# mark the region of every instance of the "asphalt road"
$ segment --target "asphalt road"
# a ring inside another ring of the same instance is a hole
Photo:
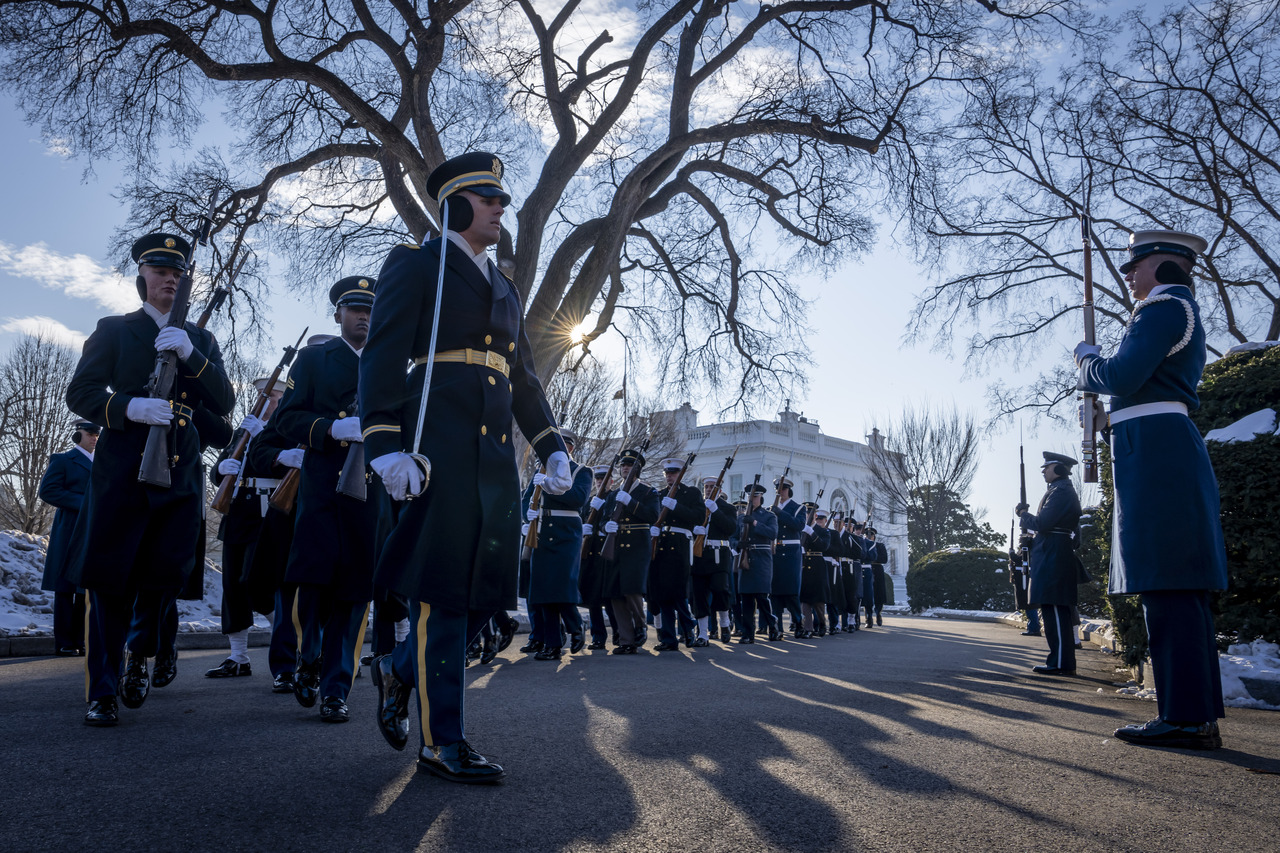
[[[1113,659],[1086,649],[1078,678],[1033,677],[1044,643],[1001,624],[890,617],[884,627],[850,636],[622,657],[589,652],[557,664],[531,660],[509,648],[493,667],[469,669],[468,737],[479,750],[507,766],[508,778],[501,786],[460,787],[415,771],[413,747],[399,754],[386,745],[374,726],[375,691],[366,677],[352,691],[353,722],[328,726],[288,696],[270,694],[264,649],[251,650],[254,676],[217,682],[201,675],[224,657],[217,651],[182,652],[178,678],[111,729],[85,728],[82,669],[75,658],[0,659],[0,745],[6,784],[0,808],[0,850],[246,850],[649,851],[855,851],[1008,850],[1275,851],[1280,800],[1280,715],[1232,708],[1222,726],[1225,749],[1207,753],[1137,748],[1109,737],[1116,726],[1156,716],[1153,703],[1115,695]]]

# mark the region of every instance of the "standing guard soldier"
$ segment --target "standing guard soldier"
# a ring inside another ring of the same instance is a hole
[[[774,620],[770,627],[769,638],[774,641],[783,639],[782,618],[784,609],[790,613],[792,633],[804,632],[799,598],[803,558],[800,541],[802,534],[811,533],[812,529],[807,525],[807,510],[793,498],[793,481],[781,477],[773,483],[778,497],[773,510],[778,520],[778,531],[774,556],[771,601]]]
[[[1186,413],[1199,406],[1197,390],[1206,359],[1206,335],[1192,288],[1191,270],[1208,243],[1196,235],[1173,231],[1144,231],[1131,235],[1130,260],[1120,267],[1137,304],[1115,355],[1103,359],[1099,347],[1082,342],[1075,349],[1080,391],[1111,395],[1109,439],[1112,450],[1115,502],[1109,593],[1142,595],[1160,716],[1146,724],[1126,726],[1114,732],[1118,739],[1142,745],[1207,749],[1222,746],[1216,719],[1225,716],[1210,592],[1225,589],[1228,579],[1217,482],[1203,439]]]
[[[658,630],[660,643],[654,648],[658,651],[674,651],[679,649],[677,613],[689,618],[687,598],[689,593],[692,552],[693,528],[699,526],[705,515],[703,499],[698,489],[678,481],[685,461],[672,456],[662,461],[667,490],[661,495],[660,506],[667,511],[663,526],[650,528],[650,536],[657,541],[649,575],[648,594],[651,610],[656,610],[661,620]],[[667,494],[673,485],[675,489],[674,496]]]
[[[501,185],[502,162],[491,154],[475,152],[448,160],[428,175],[427,190],[442,207],[443,239],[394,247],[384,264],[368,348],[361,365],[361,404],[367,456],[387,491],[398,503],[396,523],[379,558],[377,582],[410,601],[410,640],[374,662],[373,676],[379,691],[381,732],[392,746],[402,750],[408,741],[408,700],[415,685],[419,695],[420,768],[453,782],[494,782],[504,775],[503,768],[472,749],[465,738],[463,712],[464,676],[467,646],[496,612],[514,609],[520,545],[520,491],[512,439],[513,419],[547,469],[544,494],[563,494],[573,486],[568,455],[533,365],[533,355],[524,330],[520,294],[486,254],[502,236],[501,218],[511,199]],[[418,412],[429,402],[423,421]]]
[[[644,465],[644,455],[637,447],[622,452],[616,462],[620,480],[618,488],[610,491],[602,508],[602,517],[610,519],[604,523],[603,533],[616,535],[614,559],[606,564],[605,593],[610,597],[618,623],[619,643],[612,653],[620,655],[636,654],[647,640],[644,600],[649,578],[649,554],[650,526],[657,521],[660,510],[660,501],[657,491],[637,479],[629,492],[622,488],[635,464]],[[620,523],[611,519],[618,504],[624,507]]]
[[[844,520],[841,544],[842,556],[840,567],[840,577],[834,591],[834,600],[840,621],[831,623],[834,630],[843,627],[846,634],[860,630],[860,609],[864,585],[863,579],[866,572],[863,562],[867,542],[862,536],[865,526],[849,518]]]
[[[740,644],[754,644],[757,625],[756,612],[758,607],[764,624],[774,625],[768,597],[772,589],[773,559],[772,550],[778,527],[777,516],[769,509],[762,506],[766,487],[756,484],[748,487],[748,508],[740,518],[737,533],[741,547],[748,550],[746,566],[738,571],[738,593],[742,606]]]
[[[1080,502],[1069,477],[1076,460],[1065,455],[1045,451],[1042,472],[1048,488],[1034,515],[1024,503],[1014,508],[1019,516],[1022,529],[1033,535],[1030,553],[1030,581],[1027,595],[1029,606],[1040,608],[1050,652],[1045,665],[1033,667],[1034,672],[1049,675],[1073,675],[1076,669],[1073,629],[1076,622],[1074,609],[1078,602],[1078,583],[1082,567],[1075,553],[1079,540]]]
[[[83,656],[85,642],[84,597],[73,584],[62,577],[73,543],[73,536],[88,485],[94,453],[101,427],[89,421],[77,421],[72,436],[73,448],[51,456],[49,465],[41,480],[38,491],[40,499],[56,509],[50,533],[41,589],[54,592],[54,629],[55,653],[59,656]]]
[[[233,390],[223,370],[221,353],[212,334],[187,321],[182,328],[166,326],[191,247],[180,236],[156,232],[135,241],[130,255],[140,265],[136,285],[144,304],[137,312],[102,319],[86,342],[66,393],[71,411],[106,428],[97,446],[85,504],[77,526],[75,551],[67,566],[66,578],[88,590],[86,662],[87,725],[112,727],[118,723],[117,695],[130,708],[141,707],[150,689],[145,659],[130,654],[121,677],[123,651],[136,598],[145,617],[139,621],[148,631],[156,631],[164,595],[181,588],[185,573],[193,565],[203,502],[200,438],[192,421],[192,407],[203,402],[214,416],[226,417],[234,402]],[[152,426],[169,426],[172,452],[168,489],[139,482],[139,464]],[[146,389],[158,352],[173,351],[179,364],[170,400],[151,398]]]
[[[702,553],[694,557],[691,569],[691,579],[693,614],[697,621],[699,634],[695,646],[707,646],[709,636],[728,644],[730,637],[730,604],[731,588],[730,579],[733,567],[732,540],[736,532],[737,514],[733,505],[715,491],[720,479],[715,476],[703,477],[703,507],[710,515],[705,529],[700,526],[694,527],[694,534],[705,536]],[[711,618],[718,618],[716,623],[711,623]],[[715,634],[718,623],[719,634]]]
[[[604,594],[604,564],[599,552],[603,543],[603,537],[596,534],[591,524],[587,523],[597,501],[602,507],[605,500],[598,495],[607,493],[609,484],[604,481],[611,475],[611,466],[599,465],[593,469],[594,486],[590,500],[582,507],[583,535],[586,545],[579,575],[579,587],[582,603],[588,609],[591,641],[587,648],[594,650],[605,650],[610,628],[616,645],[618,641],[618,625],[611,601]],[[606,627],[606,616],[610,627]]]
[[[868,525],[865,529],[866,537],[866,550],[870,564],[869,580],[871,596],[871,606],[868,607],[867,614],[868,626],[873,615],[877,626],[882,626],[882,611],[886,593],[884,567],[888,560],[887,550],[884,544],[876,540],[878,533],[875,528]]]
[[[808,534],[804,547],[800,593],[799,597],[802,620],[797,638],[808,638],[822,635],[818,633],[824,624],[822,613],[825,609],[830,585],[828,579],[831,568],[825,552],[831,542],[831,532],[828,528],[829,511],[819,509],[816,503],[806,502],[803,506],[805,513],[812,512],[814,517],[812,533]]]
[[[356,409],[357,386],[376,282],[372,277],[348,276],[331,286],[329,296],[341,336],[300,350],[289,374],[286,391],[273,418],[282,437],[305,446],[298,489],[295,533],[286,572],[286,583],[297,584],[294,624],[299,638],[294,694],[300,705],[310,708],[321,698],[320,719],[338,724],[350,719],[346,700],[357,672],[373,593],[373,574],[379,531],[380,490],[369,490],[366,501],[336,491],[348,454],[356,451],[363,435]]]

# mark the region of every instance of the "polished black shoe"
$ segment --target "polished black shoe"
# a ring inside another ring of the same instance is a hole
[[[872,615],[868,614],[865,621],[865,627],[869,628],[873,626],[872,619]]]
[[[310,664],[299,664],[295,673],[295,682],[294,695],[301,706],[311,708],[316,704],[320,679],[320,663],[318,661]]]
[[[171,655],[157,655],[153,662],[151,677],[152,687],[162,688],[173,682],[176,677],[178,657],[176,651]]]
[[[519,625],[518,620],[504,614],[500,614],[495,620],[499,631],[498,651],[501,652],[511,645],[518,629]]]
[[[768,639],[773,642],[778,642],[784,639],[782,632],[775,627],[770,627],[768,635]]]
[[[84,721],[86,725],[96,727],[107,727],[116,726],[119,720],[116,696],[107,696],[90,702]]]
[[[1139,745],[1158,747],[1209,750],[1220,748],[1222,743],[1217,723],[1183,724],[1168,722],[1158,718],[1143,725],[1130,725],[1115,730],[1114,736],[1123,741]]]
[[[693,648],[703,648],[709,646],[709,642],[707,638],[703,637],[695,638],[691,646]]]
[[[660,652],[669,651],[678,651],[680,647],[679,642],[665,642],[657,644],[654,648],[655,650]]]
[[[642,648],[647,644],[648,636],[647,630],[642,630],[637,637],[635,644],[637,648]]]
[[[209,678],[222,678],[246,676],[252,675],[249,662],[239,663],[229,658],[222,662],[219,666],[209,670],[204,675]],[[159,662],[157,659],[156,670],[158,674],[159,669]]]
[[[727,625],[720,628],[719,641],[727,645],[731,642],[732,636],[731,630]]]
[[[349,709],[347,703],[339,697],[324,697],[320,709],[320,719],[327,723],[344,723],[349,721]]]
[[[577,654],[583,651],[586,643],[584,634],[573,634],[571,637],[569,652],[573,654]]]
[[[466,659],[468,664],[479,659],[482,653],[482,646],[480,640],[478,639],[469,645],[466,651]]]
[[[534,656],[534,660],[561,660],[563,653],[562,647],[549,647],[543,646]]]
[[[362,667],[371,665],[375,655],[371,654],[365,654],[361,656],[359,662]]]
[[[1028,630],[1028,631],[1021,632],[1021,636],[1030,636],[1039,637],[1041,632],[1037,631],[1032,631]]]
[[[875,615],[875,623],[878,627],[883,625],[882,616],[878,611]]]
[[[407,743],[409,731],[408,726],[408,710],[411,688],[400,681],[394,672],[391,655],[384,655],[377,658],[371,665],[372,681],[378,692],[378,712],[377,717],[379,729],[389,745],[398,750],[403,750]]]
[[[529,654],[536,653],[542,650],[543,646],[542,642],[531,639],[523,646],[518,650],[520,653]]]
[[[587,647],[587,649],[592,650],[602,650],[606,648],[606,643],[601,640],[593,640]]]
[[[462,783],[472,784],[497,782],[505,776],[505,772],[501,766],[490,761],[470,747],[465,740],[457,743],[441,746],[425,747],[421,750],[418,760],[419,768],[447,780]]]
[[[612,649],[612,654],[617,655],[632,655],[637,654],[637,648],[633,645],[621,644]]]
[[[496,659],[498,652],[497,638],[493,636],[488,636],[483,639],[482,650],[479,660],[480,664],[485,665],[489,665]]]
[[[295,683],[294,674],[290,672],[286,672],[275,676],[272,685],[272,692],[278,694],[293,693],[295,689]]]
[[[1045,675],[1076,675],[1076,669],[1069,669],[1045,666],[1036,666],[1031,670],[1035,673]]]
[[[74,647],[60,647],[55,650],[55,655],[61,657],[66,657],[83,656],[84,652],[82,648]]]
[[[127,708],[134,709],[141,707],[149,694],[150,684],[145,658],[126,652],[125,671],[120,683],[120,700]]]
[[[755,639],[754,635],[745,635],[739,639],[739,644],[755,644]]]

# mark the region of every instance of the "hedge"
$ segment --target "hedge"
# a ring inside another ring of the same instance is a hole
[[[1006,553],[992,549],[960,549],[938,551],[924,556],[909,569],[906,578],[907,590],[911,611],[915,613],[931,608],[1009,612],[1015,608],[1013,587],[1009,579]]]

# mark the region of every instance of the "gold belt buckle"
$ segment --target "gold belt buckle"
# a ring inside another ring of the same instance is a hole
[[[485,351],[485,365],[490,368],[500,372],[506,375],[506,361],[504,357],[498,353],[491,351]]]

